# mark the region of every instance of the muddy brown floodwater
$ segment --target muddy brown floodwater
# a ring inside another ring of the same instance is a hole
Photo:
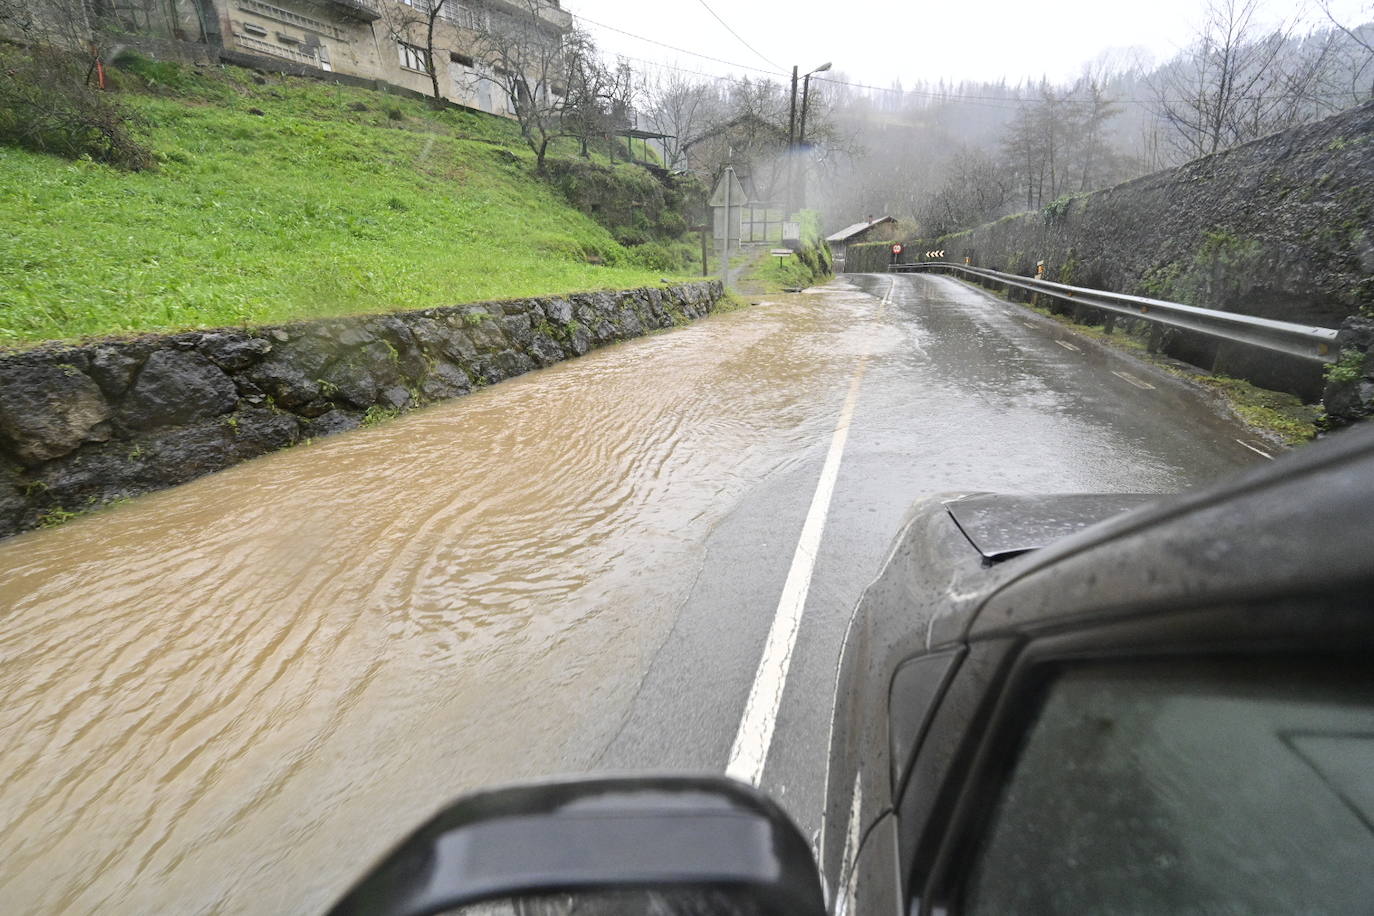
[[[632,341],[373,428],[292,449],[55,529],[0,543],[0,897],[7,912],[312,912],[323,908],[379,854],[444,801],[470,787],[586,768],[622,720],[648,658],[661,645],[702,561],[704,535],[752,483],[799,460],[802,448],[828,434],[855,356],[814,342],[874,315],[876,300],[853,292],[719,316],[673,333]],[[872,326],[863,345],[900,343],[896,330]]]

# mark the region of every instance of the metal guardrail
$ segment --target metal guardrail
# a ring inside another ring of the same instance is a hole
[[[1114,315],[1143,320],[1224,340],[1324,363],[1334,363],[1337,358],[1335,343],[1337,330],[1207,309],[1143,297],[1078,287],[980,268],[944,262],[921,262],[889,265],[889,272],[912,272],[936,269],[950,270],[1102,310]]]

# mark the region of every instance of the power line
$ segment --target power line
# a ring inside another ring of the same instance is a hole
[[[783,68],[762,54],[747,42],[736,32],[703,0],[697,0],[719,23],[748,49],[771,66],[779,70]]]
[[[673,45],[594,20],[582,14],[576,14],[576,19],[621,35],[693,57],[752,72],[783,78],[789,76],[784,70],[770,70],[727,60]],[[820,82],[872,91],[918,96],[943,101],[974,102],[978,101],[1019,104],[1033,103],[1038,100],[1018,97],[975,96],[962,95],[952,100],[948,94],[917,90],[895,89],[818,76],[813,78]],[[718,80],[726,80],[730,78],[620,54],[628,60],[648,65]],[[1124,100],[1146,104],[1139,100]],[[759,53],[745,43],[750,50]]]
[[[640,41],[693,57],[748,71],[786,79],[788,74],[781,70],[770,70],[723,59],[670,44],[603,23],[581,14],[576,14],[576,18],[597,27]],[[917,90],[895,89],[818,76],[813,78],[820,82],[872,91],[910,95],[945,101],[974,102],[978,101],[1019,104],[1033,103],[1037,100],[1018,97],[999,97],[962,95],[953,100],[946,94]],[[727,80],[731,78],[626,55],[620,55],[631,61],[656,67],[718,80]]]
[[[885,87],[825,77],[815,76],[816,81],[847,87],[906,96],[914,96],[952,104],[969,104],[988,103],[983,106],[1013,111],[1015,106],[1038,104],[1041,99],[1017,95],[995,96],[942,93],[925,90]],[[781,70],[770,70],[723,59],[693,51],[620,29],[578,14],[577,18],[598,27],[641,41],[693,57],[756,73],[785,78],[788,74]],[[655,67],[727,82],[731,77],[713,74],[626,55],[620,55],[631,61]],[[1162,102],[1180,104],[1188,100],[1174,100],[1113,98],[1104,100],[1109,104],[1155,105]],[[1064,97],[1061,101],[1072,103],[1080,100]],[[750,50],[762,57],[755,49],[745,43]],[[743,43],[743,39],[730,30]]]
[[[786,73],[780,70],[770,70],[741,64],[692,51],[629,32],[622,29],[599,22],[577,13],[577,18],[598,27],[641,41],[694,57],[737,68],[778,77],[786,77]]]
[[[698,76],[722,82],[733,82],[732,77],[713,74],[655,61],[651,61],[626,55],[618,55],[626,60],[645,65],[645,66]]]

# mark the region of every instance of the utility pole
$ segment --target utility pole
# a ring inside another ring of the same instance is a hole
[[[791,96],[789,126],[789,151],[796,141],[797,99],[798,77],[799,67],[794,65],[792,69],[791,86]]]
[[[790,113],[789,120],[789,140],[786,152],[788,165],[787,188],[787,198],[785,205],[784,218],[788,217],[794,210],[795,197],[794,180],[794,149],[796,144],[797,110],[798,66],[794,65],[792,69]]]
[[[730,287],[730,278],[729,274],[730,260],[732,189],[734,174],[733,167],[727,166],[724,177],[725,185],[725,235],[722,262],[722,284],[727,291]]]
[[[811,76],[817,73],[828,71],[832,64],[828,62],[805,75],[803,82],[803,87],[800,126],[796,141],[798,148],[798,152],[804,155],[806,122],[809,97],[809,83]],[[803,168],[799,198],[800,208],[804,208],[806,200],[806,185],[808,174],[808,159]],[[793,100],[795,105],[795,81],[793,87]]]

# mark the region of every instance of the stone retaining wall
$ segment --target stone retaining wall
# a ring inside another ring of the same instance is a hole
[[[1330,424],[1334,426],[1347,425],[1362,421],[1369,422],[1374,416],[1374,317],[1352,316],[1343,323],[1337,338],[1338,364],[1329,370],[1322,400]]]
[[[116,500],[178,484],[296,442],[357,427],[370,412],[400,410],[469,393],[473,389],[587,352],[600,345],[700,318],[712,311],[724,292],[718,282],[487,303],[369,316],[344,317],[249,329],[225,329],[112,340],[0,354],[0,538]]]

